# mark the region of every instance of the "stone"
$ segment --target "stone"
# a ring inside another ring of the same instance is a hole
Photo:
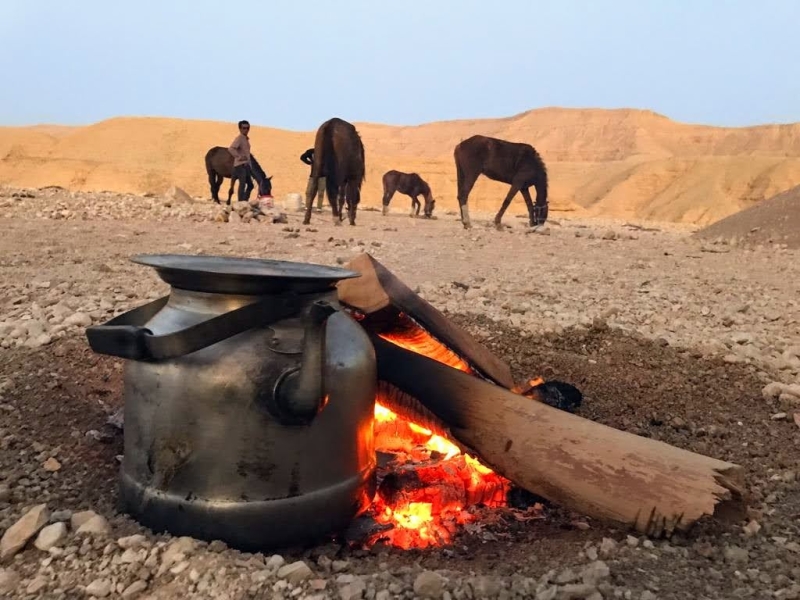
[[[10,598],[13,591],[14,593],[20,582],[20,576],[16,571],[6,568],[0,568],[0,597],[5,597],[7,594]]]
[[[161,560],[162,568],[166,569],[177,563],[183,561],[186,556],[188,556],[196,550],[197,545],[197,541],[190,537],[186,536],[182,536],[173,540],[167,547],[162,556]]]
[[[439,599],[443,597],[445,579],[436,572],[426,570],[419,574],[414,580],[413,587],[415,594],[424,598],[430,598]]]
[[[147,539],[144,535],[140,534],[136,534],[130,536],[119,538],[117,541],[118,546],[122,549],[130,549],[137,548],[149,545]]]
[[[581,573],[581,578],[584,583],[596,586],[604,580],[610,577],[610,569],[606,563],[598,560],[591,563],[584,568]]]
[[[341,600],[359,600],[364,597],[366,590],[366,585],[362,579],[358,578],[352,582],[343,586],[339,590],[339,595]]]
[[[603,538],[600,547],[599,551],[601,556],[607,557],[611,555],[616,551],[617,545],[616,541],[610,538]]]
[[[168,200],[177,202],[182,203],[192,203],[193,199],[187,192],[178,186],[172,185],[166,192],[165,196]]]
[[[134,598],[147,589],[147,582],[142,580],[137,580],[124,589],[121,596],[126,599],[130,598]]]
[[[84,511],[80,511],[72,514],[70,518],[70,526],[73,531],[77,531],[82,525],[98,514],[91,510],[86,510]]]
[[[98,536],[110,533],[110,527],[106,519],[101,515],[95,515],[81,525],[75,532],[79,535],[96,535]]]
[[[294,585],[298,584],[312,577],[313,573],[309,566],[302,560],[285,565],[278,569],[277,576],[278,578],[283,579]]]
[[[92,318],[87,314],[82,312],[78,312],[69,316],[64,319],[63,324],[67,326],[85,327],[89,327],[92,323]]]
[[[558,594],[559,590],[558,586],[550,586],[543,589],[536,593],[535,600],[555,600]]]
[[[50,512],[45,504],[39,504],[30,509],[7,530],[0,541],[0,562],[12,557],[25,547],[28,541],[42,529],[49,522]]]
[[[52,512],[49,520],[51,523],[60,522],[65,522],[70,521],[72,515],[72,511],[68,510],[60,510]]]
[[[67,537],[67,527],[65,523],[61,522],[57,522],[46,526],[40,531],[34,543],[36,548],[43,551],[47,551],[54,547],[60,546]]]
[[[31,580],[26,589],[26,594],[36,595],[47,587],[48,581],[45,577],[41,576],[37,576]]]
[[[724,551],[725,562],[737,564],[743,564],[749,562],[749,554],[748,550],[737,546],[727,546]]]
[[[111,593],[112,587],[111,580],[99,578],[94,580],[86,586],[86,593],[91,596],[101,598],[106,597]]]
[[[58,472],[61,468],[61,464],[58,460],[53,457],[49,457],[42,465],[44,470],[50,472]]]
[[[557,600],[586,600],[591,598],[598,593],[596,586],[589,584],[581,583],[583,584],[569,584],[562,587],[558,590]]]
[[[278,569],[284,565],[286,561],[283,556],[277,554],[272,556],[266,561],[266,566],[271,569]]]

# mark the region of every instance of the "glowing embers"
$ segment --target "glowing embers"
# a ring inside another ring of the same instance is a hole
[[[449,543],[460,525],[471,522],[473,515],[464,509],[477,505],[490,507],[505,506],[510,483],[474,458],[461,452],[455,444],[428,429],[402,418],[381,404],[376,403],[375,439],[378,452],[392,452],[391,467],[382,479],[373,505],[374,519],[381,524],[392,528],[373,536],[372,542],[380,541],[405,549],[443,545]]]

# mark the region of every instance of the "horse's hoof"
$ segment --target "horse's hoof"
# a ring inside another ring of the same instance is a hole
[[[500,222],[495,222],[495,228],[499,231],[503,231],[504,227],[503,226]]]
[[[310,223],[310,219],[304,219],[303,221],[303,225],[309,225]]]

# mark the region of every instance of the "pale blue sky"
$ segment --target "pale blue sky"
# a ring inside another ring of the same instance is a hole
[[[393,2],[374,0],[292,1],[280,0],[29,0],[0,0],[0,82],[0,125],[47,123],[84,124],[123,114],[235,121],[245,117],[255,124],[310,131],[332,115],[355,121],[413,124],[435,120],[510,115],[534,108],[548,106],[650,109],[680,121],[724,125],[800,121],[800,0],[408,0]]]

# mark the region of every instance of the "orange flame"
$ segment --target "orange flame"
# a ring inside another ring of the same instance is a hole
[[[462,453],[459,447],[449,440],[416,423],[402,418],[386,406],[376,401],[375,406],[376,450],[404,453],[414,462],[413,468],[393,475],[402,481],[405,473],[410,484],[398,490],[378,490],[373,506],[375,518],[379,523],[393,526],[390,530],[376,535],[373,539],[402,549],[425,548],[449,543],[459,526],[470,522],[476,517],[466,508],[480,504],[491,507],[505,506],[510,482],[487,467],[476,458]],[[469,364],[406,315],[400,313],[397,325],[392,331],[379,333],[380,337],[403,348],[428,357],[466,373],[476,374]],[[542,380],[532,380],[526,383],[532,388]]]

